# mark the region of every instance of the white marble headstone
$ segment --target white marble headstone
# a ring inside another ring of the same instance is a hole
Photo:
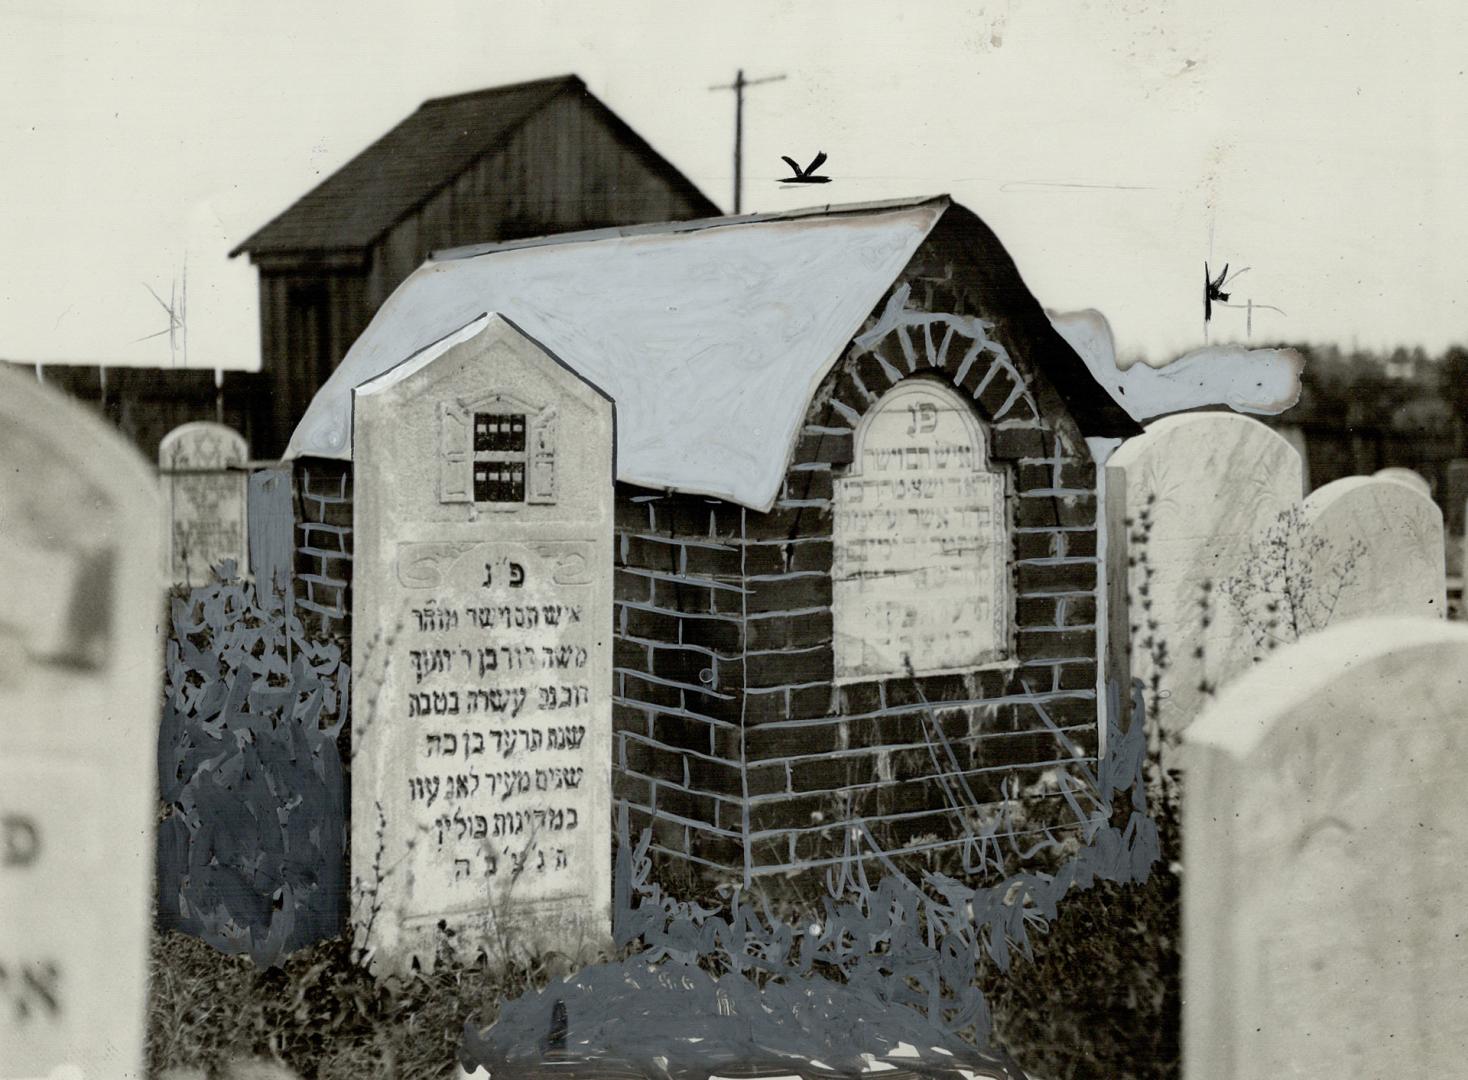
[[[989,467],[986,436],[972,409],[958,394],[938,383],[916,379],[890,390],[866,415],[856,435],[855,460],[847,475],[837,480],[834,493],[833,608],[835,674],[838,681],[971,670],[1007,660],[1010,611],[1008,560],[1010,545],[1005,510],[1005,474]]]
[[[356,390],[354,419],[353,770],[352,850],[354,922],[379,974],[433,964],[440,946],[468,960],[482,949],[495,964],[540,948],[571,954],[602,945],[610,934],[613,403],[501,317],[488,315]]]
[[[1402,467],[1389,467],[1379,470],[1373,474],[1375,478],[1395,481],[1406,484],[1425,496],[1431,498],[1432,490],[1430,482],[1416,471]]]
[[[248,446],[242,435],[225,425],[203,421],[184,424],[168,433],[159,445],[159,466],[168,505],[170,566],[176,584],[196,586],[208,583],[211,571],[225,561],[233,561],[242,576],[248,565],[246,515],[248,474],[242,469],[248,459]]]
[[[91,1078],[142,1077],[156,802],[156,745],[162,661],[162,505],[153,471],[137,451],[94,415],[21,375],[0,371],[0,719],[0,1078],[39,1077],[61,1070]]]
[[[1330,623],[1375,615],[1408,614],[1446,618],[1445,548],[1442,512],[1428,494],[1411,484],[1379,475],[1372,477],[1350,477],[1331,482],[1312,493],[1304,502],[1304,517],[1320,543],[1310,565],[1316,607],[1329,612]]]
[[[1156,730],[1171,735],[1186,729],[1208,698],[1199,688],[1205,682],[1219,686],[1249,667],[1259,653],[1252,636],[1218,588],[1245,564],[1256,528],[1299,502],[1302,487],[1301,458],[1284,438],[1257,420],[1225,413],[1195,413],[1164,418],[1150,425],[1145,433],[1124,443],[1107,463],[1108,520],[1129,520],[1124,535],[1109,539],[1110,572],[1127,575],[1132,673],[1150,685],[1154,672],[1162,679]]]
[[[1183,939],[1185,1074],[1188,1080],[1338,1080],[1343,1077],[1444,1077],[1461,1075],[1468,1053],[1468,791],[1468,628],[1435,620],[1394,617],[1345,622],[1286,647],[1229,686],[1184,737],[1189,782],[1184,807]]]

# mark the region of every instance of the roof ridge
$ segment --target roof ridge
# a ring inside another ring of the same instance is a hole
[[[484,88],[426,99],[418,105],[419,110],[431,105],[461,101],[476,97],[494,95],[558,83],[584,85],[584,81],[574,73],[567,74]]]
[[[693,219],[609,227],[571,232],[563,232],[506,241],[459,246],[431,252],[427,261],[439,262],[460,260],[507,251],[538,247],[592,242],[611,239],[692,232],[731,226],[798,220],[816,217],[831,217],[894,212],[932,204],[953,205],[951,194],[942,193],[934,195],[841,204],[825,204],[788,210],[735,215],[722,215]]]
[[[586,86],[578,76],[572,74],[491,88],[425,101],[364,147],[331,173],[256,230],[229,253],[230,259],[253,248],[256,241],[297,210],[301,203],[326,187],[345,170],[376,152],[402,128],[424,112],[428,104],[457,102],[479,97],[491,98],[531,89],[549,91],[502,133],[500,142],[483,148],[469,160],[476,161],[503,148],[503,139],[520,127],[563,92],[579,87],[584,91]],[[461,173],[441,178],[394,219],[382,227],[368,242],[368,246],[454,181]]]

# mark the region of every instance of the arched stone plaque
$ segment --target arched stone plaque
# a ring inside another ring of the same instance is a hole
[[[1008,659],[1010,597],[1004,472],[989,465],[985,432],[969,405],[953,390],[925,378],[898,384],[867,413],[856,434],[854,464],[834,486],[833,601],[835,672],[838,683],[910,674],[922,675],[971,670]]]
[[[187,423],[170,431],[159,444],[159,466],[169,510],[170,572],[175,583],[194,587],[209,583],[211,570],[231,560],[242,575],[248,566],[246,507],[248,447],[242,435],[223,424],[202,421]]]

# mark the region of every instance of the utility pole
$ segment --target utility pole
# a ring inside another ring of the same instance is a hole
[[[733,214],[741,213],[743,111],[744,91],[746,87],[784,80],[787,76],[783,74],[752,80],[745,80],[743,69],[738,69],[734,83],[712,86],[709,90],[734,90],[736,99],[734,161],[734,187]]]

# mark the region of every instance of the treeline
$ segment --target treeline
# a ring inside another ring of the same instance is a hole
[[[1468,457],[1468,347],[1456,344],[1435,355],[1419,347],[1379,351],[1341,348],[1333,345],[1291,346],[1306,357],[1300,403],[1279,416],[1259,418],[1278,429],[1293,429],[1303,438],[1309,485],[1312,489],[1346,476],[1366,475],[1390,466],[1413,469],[1428,480],[1455,536],[1463,531],[1462,503],[1468,491],[1449,491],[1449,462]]]
[[[1345,350],[1333,345],[1293,346],[1307,358],[1300,403],[1281,420],[1308,426],[1328,425],[1333,427],[1455,437],[1456,454],[1465,450],[1462,439],[1468,416],[1468,347],[1453,345],[1435,356],[1420,347],[1409,349],[1400,347],[1389,352]]]

